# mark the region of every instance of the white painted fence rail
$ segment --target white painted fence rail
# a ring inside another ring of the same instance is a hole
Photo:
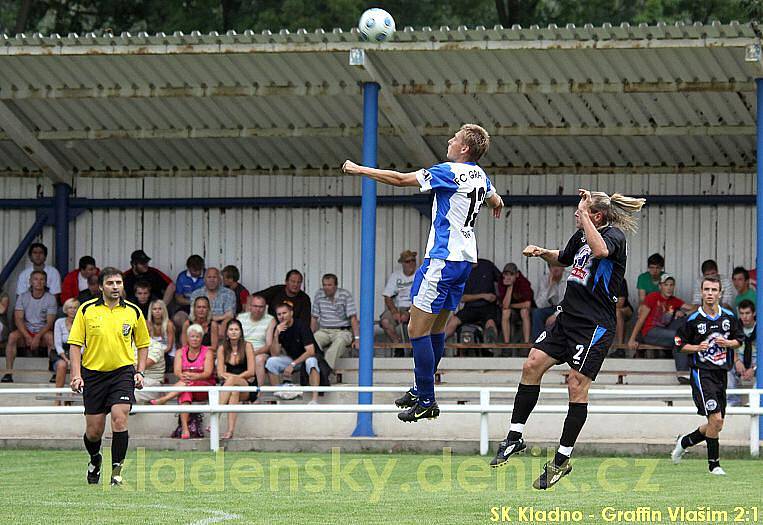
[[[210,448],[213,452],[219,449],[219,416],[223,413],[388,413],[400,411],[395,405],[365,404],[276,404],[220,405],[219,394],[224,391],[253,392],[271,392],[282,391],[283,387],[235,387],[207,386],[181,387],[144,387],[145,392],[209,392],[209,404],[183,405],[134,405],[133,413],[210,413]],[[491,393],[517,393],[517,387],[453,387],[446,386],[436,388],[439,393],[479,393],[480,404],[454,404],[440,405],[441,413],[480,413],[480,455],[486,455],[489,449],[488,418],[489,413],[512,413],[513,405],[491,404]],[[750,455],[758,458],[760,451],[759,419],[763,412],[760,402],[763,389],[729,389],[726,394],[749,395],[749,407],[727,407],[727,415],[749,415]],[[596,398],[653,398],[670,399],[691,397],[691,391],[687,389],[590,389],[589,396]],[[588,413],[611,414],[696,414],[695,407],[612,405],[594,405],[589,406]],[[79,406],[0,406],[0,415],[69,414],[83,414],[84,407]],[[314,392],[405,392],[408,386],[367,387],[355,386],[301,387],[297,390],[307,393]],[[13,395],[71,393],[69,388],[0,388],[0,395]],[[537,405],[533,412],[566,414],[569,406],[565,405]],[[567,394],[567,388],[542,388],[541,395],[563,396]]]

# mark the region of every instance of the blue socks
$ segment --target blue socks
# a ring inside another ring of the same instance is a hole
[[[434,354],[434,367],[433,372],[437,371],[440,361],[444,354],[446,337],[444,331],[443,333],[431,334],[430,337]]]
[[[446,337],[444,333],[438,333],[411,339],[412,348],[413,348],[415,382],[412,390],[412,394],[420,396],[421,403],[425,405],[434,400],[434,392],[435,372],[444,353]]]

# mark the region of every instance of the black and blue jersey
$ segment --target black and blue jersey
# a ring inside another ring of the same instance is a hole
[[[730,370],[734,363],[734,349],[721,347],[715,341],[720,337],[730,340],[744,341],[745,336],[740,323],[730,310],[722,308],[716,316],[711,316],[700,307],[696,312],[690,315],[684,325],[679,328],[675,337],[675,345],[679,350],[687,344],[696,345],[706,341],[709,345],[706,351],[689,353],[691,368]]]

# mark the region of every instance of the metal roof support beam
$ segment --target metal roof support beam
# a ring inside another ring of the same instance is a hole
[[[0,126],[5,130],[7,137],[26,153],[29,158],[55,183],[71,184],[71,176],[55,157],[43,145],[31,131],[27,129],[21,121],[6,103],[0,101]]]

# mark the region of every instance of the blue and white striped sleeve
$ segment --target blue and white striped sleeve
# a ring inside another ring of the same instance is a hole
[[[454,180],[454,175],[448,163],[441,163],[433,166],[427,169],[423,169],[417,172],[416,176],[419,183],[421,192],[444,189],[455,190],[459,187]]]

